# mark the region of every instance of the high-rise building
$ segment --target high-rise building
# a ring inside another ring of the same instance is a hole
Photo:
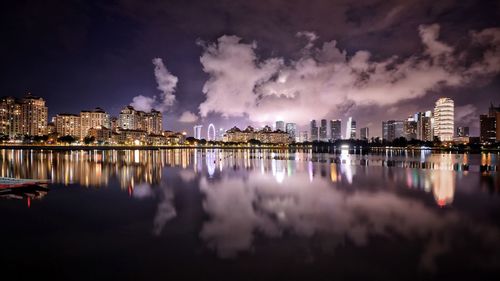
[[[48,109],[43,98],[34,96],[29,93],[21,100],[21,130],[22,134],[26,135],[35,136],[40,136],[45,135],[47,131],[48,115]]]
[[[487,114],[480,115],[480,138],[481,142],[487,142],[492,143],[500,140],[500,131],[499,133],[500,125],[500,106],[498,107],[493,106],[491,103]]]
[[[0,134],[7,135],[11,138],[22,134],[21,127],[21,120],[22,115],[21,110],[22,109],[20,101],[13,97],[4,97],[0,99]]]
[[[275,130],[279,130],[283,132],[285,132],[285,122],[283,121],[276,121],[275,126]]]
[[[449,141],[453,140],[454,132],[454,101],[449,98],[441,98],[436,101],[434,112],[434,118],[435,122],[434,127],[434,135],[438,137],[442,141]]]
[[[81,127],[81,117],[76,114],[72,114],[62,113],[56,115],[55,119],[55,123],[56,133],[60,136],[65,136],[69,135],[74,137],[78,139],[82,139],[81,132],[82,132]]]
[[[319,139],[319,129],[317,125],[316,120],[311,120],[310,123],[310,135],[309,140],[312,141],[318,141]]]
[[[319,134],[319,140],[322,141],[328,141],[327,131],[327,120],[325,119],[321,119],[320,123]]]
[[[360,129],[360,139],[363,140],[368,140],[369,138],[369,128],[367,127],[365,127]]]
[[[414,119],[417,123],[417,139],[424,141],[433,141],[433,124],[432,120],[433,120],[431,111],[428,111],[424,112],[419,112],[415,114]]]
[[[162,113],[153,109],[152,109],[150,113],[145,113],[143,119],[144,117],[145,123],[145,128],[141,128],[149,134],[161,135],[163,128]]]
[[[293,141],[297,141],[297,128],[295,123],[287,123],[286,126],[286,133],[291,137],[289,138]]]
[[[457,127],[456,134],[457,137],[469,137],[469,127]]]
[[[133,107],[129,105],[122,109],[119,116],[119,120],[118,124],[121,129],[128,130],[138,130],[146,132],[149,134],[154,134],[158,135],[162,133],[163,129],[162,118],[162,113],[153,109],[148,113],[141,111],[137,111]]]
[[[110,118],[109,114],[104,111],[103,109],[98,107],[93,110],[82,110],[80,113],[81,131],[80,135],[82,139],[89,134],[89,130],[93,128],[100,128],[104,127],[110,129],[111,125],[110,124]]]
[[[480,115],[480,138],[481,142],[487,142],[492,143],[496,141],[496,118],[485,114],[483,115],[484,114]]]
[[[224,134],[225,132],[224,128],[221,127],[221,129],[220,127],[217,133],[217,141],[222,141],[223,139]]]
[[[308,137],[308,132],[306,131],[301,131],[299,135],[299,142],[307,142],[309,140]]]
[[[356,121],[352,120],[352,117],[349,117],[348,120],[346,128],[346,139],[356,139]]]
[[[404,122],[400,120],[389,120],[382,123],[383,140],[392,141],[401,137],[405,137],[404,128]]]
[[[332,140],[338,140],[342,138],[341,131],[341,120],[339,119],[335,120],[330,120],[330,136]]]
[[[124,107],[121,111],[119,115],[118,125],[121,129],[128,130],[137,130],[140,126],[140,118],[138,113],[131,105]]]
[[[408,119],[403,122],[404,132],[404,137],[408,140],[417,139],[418,123],[413,117],[409,117]]]
[[[203,126],[201,125],[196,125],[193,127],[194,133],[194,138],[197,139],[202,139],[202,133],[201,131]]]

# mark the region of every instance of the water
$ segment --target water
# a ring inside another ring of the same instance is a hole
[[[368,155],[354,155],[344,151],[338,154],[313,154],[309,151],[191,150],[67,151],[0,150],[1,177],[49,179],[49,190],[26,190],[0,194],[0,238],[3,244],[0,253],[1,274],[19,279],[47,277],[60,280],[151,280],[155,279],[250,280],[296,280],[435,280],[439,279],[472,280],[497,280],[500,270],[500,182],[498,154],[432,154],[428,152],[391,152]]]

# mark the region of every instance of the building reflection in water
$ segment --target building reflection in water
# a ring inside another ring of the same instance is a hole
[[[382,154],[367,155],[349,154],[348,148],[342,148],[339,154],[313,154],[310,149],[302,151],[246,149],[231,149],[227,150],[207,149],[136,150],[46,151],[24,150],[0,150],[0,176],[5,177],[47,179],[52,182],[66,185],[77,184],[87,187],[99,187],[109,185],[111,180],[117,180],[121,188],[132,193],[135,186],[145,183],[151,186],[159,185],[165,167],[178,167],[185,170],[191,167],[195,175],[182,175],[189,178],[205,176],[212,179],[218,170],[221,174],[227,169],[235,171],[242,170],[258,170],[262,175],[271,174],[277,183],[283,183],[287,178],[299,173],[306,173],[310,183],[317,178],[329,178],[332,183],[337,184],[355,185],[357,173],[362,177],[371,176],[376,182],[381,175],[385,183],[393,183],[431,193],[439,206],[450,205],[453,201],[457,180],[463,180],[470,176],[481,175],[481,187],[498,192],[499,178],[496,168],[498,156],[494,154],[481,154],[477,160],[477,167],[471,164],[470,154],[432,154],[428,151],[414,152],[398,152],[388,151]],[[469,173],[471,169],[479,173]]]

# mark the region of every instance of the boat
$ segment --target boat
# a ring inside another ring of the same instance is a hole
[[[7,189],[23,187],[32,186],[46,185],[48,182],[48,180],[36,179],[22,179],[6,177],[0,177],[0,189]]]

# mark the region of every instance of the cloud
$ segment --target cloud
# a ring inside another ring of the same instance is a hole
[[[455,107],[455,120],[457,125],[469,125],[469,126],[478,121],[478,112],[477,108],[473,105],[471,104],[467,104],[467,105]]]
[[[449,54],[453,52],[453,48],[437,40],[439,36],[440,28],[439,24],[434,24],[430,25],[423,25],[419,26],[419,32],[422,42],[426,48],[425,52],[433,57],[436,57]]]
[[[152,111],[150,110],[154,108],[155,100],[154,96],[153,98],[141,95],[134,97],[132,103],[129,105],[133,106],[136,110],[146,111]]]
[[[176,86],[178,82],[178,78],[169,72],[165,66],[161,58],[155,58],[151,61],[155,67],[154,70],[154,74],[158,85],[157,89],[161,91],[159,96],[148,97],[143,95],[141,95],[134,97],[132,102],[130,105],[139,110],[146,111],[150,111],[151,109],[155,109],[163,112],[168,110],[174,103],[176,98],[174,94],[176,89]]]
[[[294,60],[286,60],[281,57],[261,58],[256,55],[257,46],[255,42],[250,44],[244,43],[238,36],[222,36],[215,43],[204,46],[204,52],[200,59],[204,72],[210,75],[203,88],[206,99],[199,105],[199,113],[204,118],[210,113],[217,113],[224,117],[246,117],[255,122],[273,122],[278,115],[285,120],[303,125],[313,118],[338,117],[347,106],[390,106],[402,101],[420,98],[432,91],[439,91],[447,87],[459,87],[470,83],[477,79],[500,71],[500,49],[497,44],[500,40],[500,34],[497,28],[469,34],[469,40],[484,48],[483,57],[473,65],[465,68],[462,60],[463,55],[454,53],[454,48],[439,41],[440,25],[420,25],[419,33],[424,49],[423,53],[403,58],[393,56],[383,59],[374,59],[369,51],[361,50],[349,55],[338,47],[336,41],[325,42],[319,47],[314,45],[317,37],[313,32],[299,32],[296,36],[304,36],[309,40],[300,57]]]
[[[188,123],[196,122],[198,120],[198,116],[190,111],[184,111],[181,115],[178,120],[179,122]]]

